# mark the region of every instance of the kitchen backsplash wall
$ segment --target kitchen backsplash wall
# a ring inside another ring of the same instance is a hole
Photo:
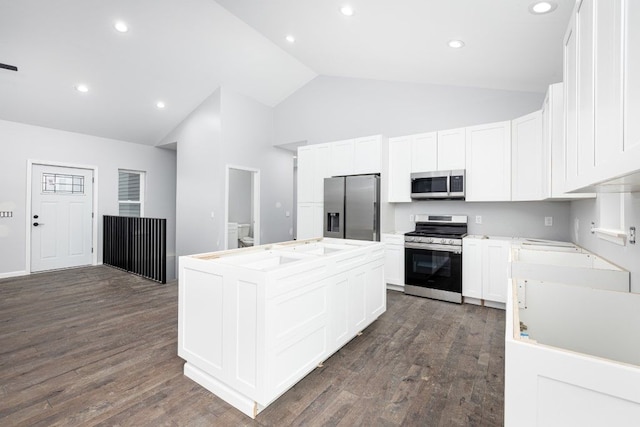
[[[489,203],[454,201],[416,201],[418,202],[395,204],[395,231],[403,231],[412,230],[415,224],[410,221],[410,215],[421,214],[455,214],[468,216],[468,234],[520,237],[528,237],[555,240],[570,241],[570,206],[570,202],[493,202]],[[552,226],[545,226],[545,217],[552,217]],[[478,216],[482,223],[475,223]]]
[[[595,199],[590,199],[571,202],[570,217],[570,240],[627,270],[631,272],[631,292],[640,293],[640,242],[623,246],[618,245],[599,238],[590,232],[591,221],[599,225],[599,217],[598,204]],[[624,226],[627,234],[630,226],[635,226],[636,230],[640,231],[640,193],[626,193],[624,197]]]

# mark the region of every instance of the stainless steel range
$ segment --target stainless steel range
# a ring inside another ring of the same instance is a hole
[[[458,303],[462,303],[462,239],[467,233],[467,217],[458,215],[416,215],[416,230],[405,234],[405,282],[404,293]]]

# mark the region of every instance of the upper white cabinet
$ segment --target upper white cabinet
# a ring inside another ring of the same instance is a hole
[[[466,201],[511,201],[511,121],[495,123],[466,128]]]
[[[544,155],[542,133],[543,129],[542,116],[542,111],[537,111],[511,121],[512,143],[512,201],[526,201],[541,200],[546,198],[547,160]]]
[[[605,183],[610,185],[609,189],[628,190],[628,184],[637,184],[640,173],[640,53],[640,2],[625,0],[583,0],[578,2],[565,37],[564,54],[566,124],[566,191],[595,189],[598,184]]]
[[[545,197],[549,199],[570,199],[595,197],[594,193],[565,193],[565,186],[566,179],[565,174],[565,164],[564,91],[563,83],[557,83],[549,86],[543,105],[542,114],[542,129],[543,151],[546,172],[546,176],[543,177]]]
[[[415,172],[427,172],[440,170],[465,169],[465,128],[418,134],[399,137],[389,139],[389,158],[388,202],[410,202],[410,173]]]
[[[330,153],[329,176],[338,176],[364,174],[380,173],[381,169],[381,160],[382,138],[379,134],[374,136],[365,137],[329,143]]]
[[[355,152],[354,149],[354,139],[339,141],[329,143],[330,149],[330,155],[329,172],[330,176],[336,176],[349,175],[353,173],[354,167]]]
[[[388,185],[387,202],[411,202],[410,193],[410,173],[412,165],[412,140],[411,135],[389,139],[388,148],[388,160],[389,164],[388,171]]]
[[[437,170],[456,170],[465,169],[466,165],[465,128],[459,128],[437,132]]]
[[[374,136],[358,138],[354,139],[354,166],[352,174],[366,174],[381,173],[381,167],[382,138],[379,134]]]
[[[438,143],[437,132],[430,132],[432,133],[427,133],[412,135],[409,137],[411,140],[411,172],[418,172],[435,171],[438,167],[437,163]]]

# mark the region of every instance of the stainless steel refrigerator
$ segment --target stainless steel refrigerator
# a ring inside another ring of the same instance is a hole
[[[380,177],[376,175],[357,175],[353,176],[324,178],[324,237],[341,238],[374,241],[380,241]]]

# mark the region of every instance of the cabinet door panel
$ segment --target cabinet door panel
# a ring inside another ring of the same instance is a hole
[[[314,201],[315,188],[314,179],[314,159],[311,147],[299,147],[297,157],[298,166],[297,169],[297,201],[300,203],[308,203]]]
[[[413,135],[413,140],[411,146],[411,172],[423,172],[434,171],[438,169],[437,160],[437,133],[433,132],[432,133]]]
[[[330,164],[329,168],[331,176],[341,176],[353,174],[354,166],[354,140],[344,140],[346,141],[341,141],[330,143],[331,151],[330,149],[331,155]]]
[[[438,170],[456,170],[465,169],[466,165],[465,144],[465,129],[463,128],[437,132],[437,139],[438,143],[437,146]]]
[[[596,4],[596,28],[595,49],[596,53],[595,86],[595,158],[596,166],[608,163],[623,152],[623,145],[622,100],[622,51],[621,47],[622,37],[621,0],[598,0]]]
[[[625,118],[624,123],[624,146],[623,150],[625,153],[640,150],[640,101],[640,24],[640,2],[632,0],[625,0],[625,14],[624,55],[625,59],[624,66],[624,114]]]
[[[483,298],[490,301],[506,303],[507,297],[507,290],[509,274],[509,263],[508,261],[509,243],[505,241],[492,240],[488,239],[484,243],[483,278]]]
[[[594,140],[594,96],[593,92],[594,82],[594,0],[582,0],[576,16],[577,40],[577,91],[577,115],[578,149],[577,176],[585,176],[591,172],[595,163],[594,154],[595,149]]]
[[[519,118],[512,121],[512,201],[527,201],[540,200],[544,198],[544,188],[547,169],[546,160],[544,154],[542,136],[542,112],[538,111]]]
[[[500,122],[492,124],[472,127],[466,129],[466,160],[467,164],[466,183],[466,201],[509,201],[511,197],[511,145],[510,122]]]
[[[330,148],[328,144],[314,146],[313,157],[313,200],[310,201],[321,203],[324,201],[324,178],[329,177]]]
[[[358,138],[354,140],[354,170],[349,174],[363,174],[380,173],[381,169],[381,136],[373,136],[369,137]]]
[[[574,182],[577,177],[578,169],[577,165],[578,153],[578,133],[577,129],[578,125],[577,114],[577,92],[578,88],[577,75],[577,49],[575,25],[569,28],[565,39],[564,52],[564,81],[565,137],[565,163],[563,181]],[[571,23],[575,23],[574,19]]]
[[[463,263],[462,274],[463,284],[462,293],[464,297],[469,297],[478,299],[482,299],[482,246],[481,248],[482,239],[466,238],[463,241]]]

